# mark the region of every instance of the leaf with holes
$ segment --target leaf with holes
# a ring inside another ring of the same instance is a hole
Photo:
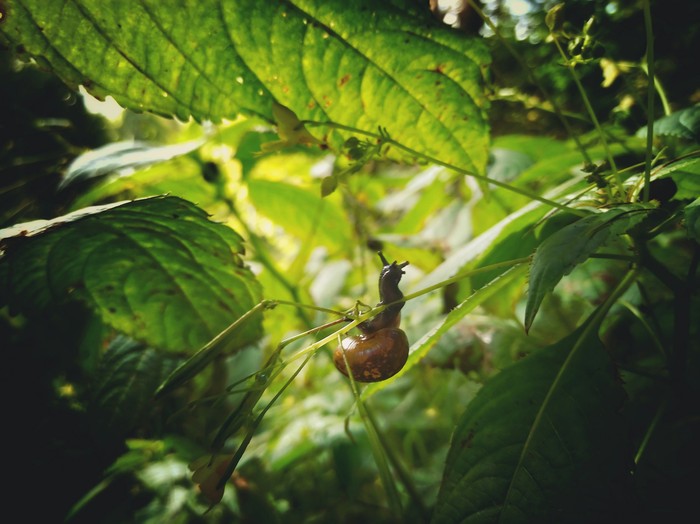
[[[75,88],[81,84],[98,97],[112,96],[125,107],[184,119],[232,119],[240,113],[259,115],[272,123],[274,101],[287,107],[303,120],[332,121],[372,133],[384,126],[393,138],[407,146],[470,170],[484,172],[488,154],[487,99],[484,88],[484,74],[491,60],[483,39],[468,37],[437,22],[426,7],[419,11],[413,1],[376,2],[368,0],[285,0],[277,2],[205,0],[185,3],[174,0],[143,0],[135,3],[118,0],[75,0],[68,2],[25,1],[6,4],[0,27],[0,41],[31,56]],[[331,136],[333,146],[342,145],[342,136]]]
[[[46,223],[21,225],[0,233],[4,254],[0,260],[0,302],[29,315],[67,299],[78,298],[95,308],[105,322],[122,332],[153,347],[179,351],[199,348],[247,311],[259,301],[260,291],[257,281],[241,260],[242,240],[232,229],[208,220],[204,211],[177,197],[157,197],[90,209]],[[259,326],[251,323],[242,330],[238,343],[239,347],[254,340],[258,336]]]
[[[453,436],[433,521],[439,523],[609,522],[615,506],[613,498],[629,479],[627,475],[630,456],[623,420],[619,413],[624,397],[624,392],[607,354],[593,331],[584,326],[556,344],[542,349],[507,368],[488,381],[463,413]]]

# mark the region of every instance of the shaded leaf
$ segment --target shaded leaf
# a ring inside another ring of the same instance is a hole
[[[608,522],[612,499],[624,484],[628,468],[628,452],[625,427],[618,412],[625,396],[606,352],[591,329],[583,327],[557,343],[536,352],[506,369],[488,381],[466,409],[453,436],[433,523],[449,523]]]
[[[675,112],[669,115],[656,120],[653,126],[655,136],[671,136],[700,142],[700,105],[696,105]],[[637,136],[643,138],[647,137],[647,130],[646,126],[639,129]]]
[[[564,227],[547,238],[535,251],[529,275],[529,285],[524,324],[526,329],[530,328],[545,295],[553,289],[563,276],[567,275],[577,265],[583,262],[612,236],[624,234],[646,217],[652,206],[640,204],[619,205],[605,212],[590,215]]]
[[[273,102],[282,103],[302,119],[330,120],[372,132],[385,126],[393,138],[408,146],[470,170],[483,172],[487,160],[488,132],[483,77],[490,58],[484,41],[451,30],[434,19],[428,9],[415,10],[412,2],[372,2],[368,0],[290,0],[272,3],[249,0],[232,2],[205,1],[183,4],[174,0],[127,3],[117,0],[78,0],[64,4],[30,0],[9,4],[0,31],[12,48],[20,47],[44,66],[51,69],[71,86],[83,85],[99,98],[110,95],[127,108],[186,119],[231,119],[241,113],[258,115],[272,122]]]
[[[92,381],[93,387],[91,391],[89,408],[99,433],[113,435],[126,435],[149,413],[152,406],[154,390],[173,368],[176,361],[152,349],[146,347],[126,337],[120,336],[114,340],[101,359]]]
[[[95,308],[105,322],[118,330],[154,347],[181,351],[199,348],[259,301],[259,286],[240,258],[243,248],[241,238],[230,228],[209,221],[203,211],[187,201],[173,197],[157,197],[90,209],[51,221],[48,228],[34,230],[33,236],[26,237],[29,225],[21,225],[12,230],[16,236],[3,241],[4,255],[0,262],[6,280],[2,290],[3,299],[11,308],[30,314],[68,298],[80,298]],[[256,338],[259,326],[250,325],[241,335],[240,346]]]

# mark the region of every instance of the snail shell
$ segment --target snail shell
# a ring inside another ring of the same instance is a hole
[[[400,328],[385,328],[373,333],[344,338],[334,353],[334,362],[339,371],[348,376],[343,351],[352,372],[354,380],[361,382],[375,382],[385,380],[396,374],[406,364],[409,346],[407,336]]]

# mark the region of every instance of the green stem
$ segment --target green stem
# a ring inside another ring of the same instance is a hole
[[[456,172],[502,188],[540,202],[557,209],[584,216],[586,213],[540,196],[531,192],[488,177],[472,172],[430,156],[419,152],[408,147],[388,136],[367,131],[331,121],[322,122],[318,121],[307,120],[301,122],[301,125],[320,126],[343,130],[373,138],[385,144],[390,144],[399,149],[418,159],[441,166]]]
[[[669,116],[672,112],[672,110],[666,94],[665,90],[658,77],[651,78],[649,74],[649,70],[646,64],[642,64],[641,68],[653,83],[655,89],[663,108],[664,116]]]
[[[645,434],[634,458],[635,467],[639,464],[643,455],[647,448],[652,435],[656,429],[667,409],[669,399],[667,395],[660,404]]]
[[[397,475],[420,514],[424,523],[430,521],[430,514],[413,482],[411,476],[406,470],[394,449],[386,440],[383,434],[379,429],[377,421],[369,407],[365,404],[364,406],[366,414],[378,437],[383,450]],[[363,402],[360,398],[358,402]]]
[[[530,261],[530,257],[521,257],[523,258],[514,259],[481,267],[483,268],[472,269],[462,272],[441,282],[415,292],[404,296],[403,300],[409,300],[428,293],[446,286],[450,284],[455,283],[467,277],[471,277],[479,274],[491,272],[496,269],[506,268],[515,266],[526,263]]]
[[[355,401],[359,413],[365,427],[370,446],[379,474],[381,481],[386,493],[388,502],[392,512],[398,519],[402,513],[400,497],[388,464],[387,459],[386,451],[376,427],[373,423],[364,403],[361,398],[358,385],[354,378],[353,373],[348,373],[349,382]],[[342,354],[347,371],[352,369],[343,350]]]
[[[242,441],[217,484],[216,489],[221,489],[226,483],[233,473],[261,422],[268,411],[276,402],[287,388],[294,380],[308,362],[312,355],[310,354],[295,371],[292,375],[262,410],[251,424]]]
[[[647,133],[645,163],[643,197],[643,202],[648,202],[650,191],[651,161],[654,130],[654,84],[653,79],[655,78],[654,63],[654,42],[650,6],[650,0],[643,0],[643,8],[647,43],[646,48],[646,60],[648,71],[648,76],[650,80],[647,87]]]
[[[341,312],[336,310],[299,302],[288,301],[284,300],[275,299],[270,302],[277,304],[290,306],[298,308],[304,308],[321,312],[328,313],[334,315],[345,316],[347,312]]]
[[[566,67],[569,71],[574,81],[581,96],[585,107],[597,131],[604,148],[614,176],[618,192],[620,196],[624,195],[624,189],[618,173],[618,170],[613,156],[606,140],[606,135],[603,131],[584,88],[580,81],[579,77],[561,45],[557,37],[554,33],[550,33],[554,43],[563,59]]]
[[[467,277],[489,272],[495,269],[519,265],[530,261],[529,257],[521,258],[489,265],[481,268],[465,271],[441,282],[418,291],[404,296],[402,300],[408,301],[446,286]],[[377,306],[353,319],[349,324],[318,341],[299,351],[287,359],[287,362],[292,361],[309,353],[314,353],[320,348],[331,342],[339,336],[348,332],[362,322],[379,314],[394,303],[389,303],[381,306]]]
[[[500,41],[517,61],[530,80],[540,91],[546,100],[548,100],[552,106],[554,112],[561,122],[567,133],[574,141],[578,149],[581,153],[586,163],[591,164],[591,159],[582,143],[572,129],[559,106],[536,77],[533,72],[526,62],[512,45],[509,40],[504,37],[490,19],[481,9],[474,0],[467,0],[467,2],[489,27]]]

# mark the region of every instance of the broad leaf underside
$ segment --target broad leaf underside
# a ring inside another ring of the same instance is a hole
[[[271,120],[273,100],[289,107],[303,119],[330,120],[373,132],[380,126],[405,145],[468,169],[482,172],[487,162],[488,130],[486,116],[487,102],[481,81],[490,58],[483,42],[437,25],[427,12],[418,17],[393,3],[362,0],[302,0],[271,2],[244,0],[163,1],[79,0],[48,2],[41,0],[19,0],[6,5],[0,32],[15,49],[25,52],[75,87],[81,84],[98,97],[112,96],[124,107],[187,119],[191,116],[199,120],[233,118],[240,113],[255,114]]]

